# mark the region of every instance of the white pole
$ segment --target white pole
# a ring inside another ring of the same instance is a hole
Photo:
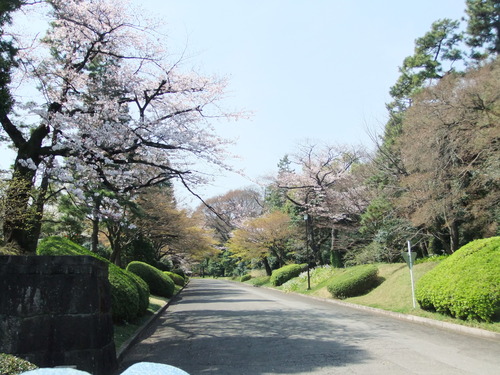
[[[411,281],[412,295],[413,308],[416,308],[416,306],[415,289],[414,284],[413,271],[412,267],[413,267],[412,261],[411,250],[411,244],[409,240],[408,242],[408,250],[409,264]]]

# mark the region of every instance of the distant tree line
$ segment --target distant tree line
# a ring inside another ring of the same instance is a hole
[[[280,161],[278,174],[267,183],[264,192],[250,194],[248,189],[217,197],[220,207],[226,199],[234,200],[235,194],[260,202],[260,213],[230,210],[237,221],[230,220],[220,243],[225,267],[219,268],[228,273],[243,262],[249,269],[257,263],[268,271],[289,262],[342,265],[398,261],[409,239],[420,256],[450,254],[470,240],[499,235],[500,201],[499,187],[500,177],[500,63],[498,59],[500,44],[500,2],[493,0],[467,0],[465,22],[445,19],[434,22],[429,32],[415,40],[414,54],[405,58],[399,70],[400,76],[390,90],[391,100],[387,105],[388,117],[383,134],[372,137],[377,149],[372,153],[350,146],[304,143]]]

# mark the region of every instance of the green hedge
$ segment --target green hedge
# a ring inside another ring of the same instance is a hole
[[[172,279],[175,284],[179,286],[184,286],[185,284],[185,279],[180,275],[176,273],[169,271],[164,271],[163,273]]]
[[[149,307],[149,303],[150,289],[147,283],[143,279],[131,272],[125,271],[129,277],[131,277],[137,289],[139,297],[139,316],[144,315],[147,311]]]
[[[271,276],[270,281],[273,286],[279,286],[283,284],[289,280],[298,276],[304,270],[304,265],[294,264],[290,264],[292,265],[287,265],[273,271]]]
[[[133,274],[113,264],[106,259],[101,257],[65,238],[53,236],[43,239],[37,249],[37,255],[63,255],[74,256],[89,255],[101,260],[108,264],[108,277],[111,287],[111,300],[113,320],[118,323],[125,321],[131,321],[145,313],[149,304],[149,289],[147,284]]]
[[[135,274],[144,280],[148,285],[150,289],[151,294],[155,295],[169,298],[173,296],[175,289],[175,285],[173,280],[168,276],[158,269],[146,263],[137,261],[133,261],[128,264],[126,269],[131,272]]]
[[[171,272],[175,273],[179,275],[185,279],[186,279],[186,277],[185,273],[182,269],[178,268],[174,269]]]
[[[27,361],[9,354],[0,353],[0,375],[16,375],[28,371],[32,370],[37,369],[37,366]]]
[[[249,280],[253,277],[249,274],[246,274],[242,276],[241,275],[240,282],[244,282]]]
[[[491,238],[473,241],[461,248],[419,279],[416,285],[416,298],[422,309],[437,311],[461,319],[491,321],[498,313],[500,316],[500,237]]]
[[[342,298],[340,299],[361,295],[369,291],[378,284],[378,268],[374,265],[361,265],[346,269],[344,272],[333,278],[331,282],[327,285],[327,289],[334,298]]]

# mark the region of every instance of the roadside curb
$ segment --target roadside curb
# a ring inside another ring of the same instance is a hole
[[[178,299],[178,297],[184,289],[188,286],[189,282],[181,288],[176,295],[172,297],[169,301],[152,315],[132,336],[124,342],[121,346],[117,351],[116,356],[118,363],[122,363],[121,362],[130,348],[138,342],[141,335],[156,322],[156,321],[170,305],[173,302]]]
[[[451,330],[465,334],[498,340],[500,341],[500,333],[490,331],[478,328],[470,327],[448,322],[443,322],[432,319],[409,314],[404,314],[367,306],[354,304],[346,302],[333,300],[311,296],[306,296],[308,297],[330,303],[344,306],[360,310],[369,311],[377,314],[389,316],[398,319],[435,327]]]
[[[496,340],[500,341],[500,333],[490,331],[478,328],[470,327],[448,322],[443,322],[432,319],[409,314],[404,314],[367,306],[350,303],[337,300],[318,297],[292,292],[285,292],[281,290],[267,287],[263,287],[268,289],[275,290],[284,294],[292,294],[324,302],[347,307],[359,310],[368,311],[376,314],[388,316],[398,319],[429,326],[440,328],[474,336]]]

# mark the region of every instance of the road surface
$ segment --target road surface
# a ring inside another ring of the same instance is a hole
[[[178,367],[192,375],[216,374],[223,375],[319,374],[370,374],[425,374],[458,375],[465,374],[500,375],[500,341],[466,335],[443,329],[431,327],[292,294],[220,280],[191,280],[189,285],[145,334],[140,342],[131,348],[122,361],[122,370],[136,362],[144,361],[164,363]]]

